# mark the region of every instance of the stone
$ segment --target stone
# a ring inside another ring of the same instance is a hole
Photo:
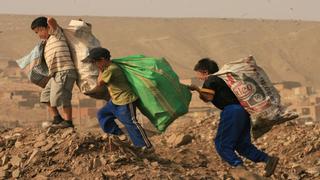
[[[14,146],[17,139],[15,138],[9,138],[7,139],[6,140],[6,145],[5,143],[6,148],[10,148]]]
[[[0,169],[0,179],[7,179],[9,175],[9,174],[8,170],[3,170],[1,167]]]
[[[12,177],[14,178],[18,178],[19,177],[21,172],[19,168],[15,169],[12,173]]]
[[[2,161],[2,165],[1,163],[2,166],[8,163],[9,161],[9,157],[6,155],[4,155],[1,159]]]
[[[107,160],[102,156],[100,156],[100,161],[103,166],[107,164]]]
[[[152,161],[151,166],[156,167],[160,166],[158,165],[160,164],[156,161],[154,162],[153,163]]]
[[[191,135],[187,134],[185,135],[181,134],[181,135],[176,136],[172,142],[172,143],[174,146],[175,147],[179,147],[190,143],[191,142],[193,137]]]
[[[320,167],[310,167],[312,168],[308,168],[304,171],[306,172],[313,175],[318,174],[320,173]]]
[[[99,158],[94,158],[93,163],[93,168],[95,169],[99,168],[102,164],[102,163]]]
[[[74,132],[74,129],[72,128],[67,128],[63,133],[61,136],[61,138],[65,139],[63,138],[65,138]]]
[[[29,158],[24,165],[25,166],[27,166],[34,158],[38,153],[39,151],[36,147],[36,150],[35,148]]]
[[[18,156],[12,156],[11,161],[10,159],[10,163],[14,166],[19,167],[22,162],[22,159]]]
[[[5,145],[5,141],[0,139],[0,147],[4,147]]]
[[[13,133],[20,133],[24,131],[24,128],[18,127],[13,129]]]
[[[38,148],[39,148],[48,144],[47,143],[46,141],[39,141],[41,142],[36,142],[33,147]]]
[[[46,180],[50,179],[46,176],[39,174],[35,176],[37,177],[33,178],[36,180]]]
[[[15,148],[19,148],[23,146],[23,143],[19,141],[16,141],[15,144]]]
[[[5,170],[9,170],[12,166],[12,164],[8,163],[6,165],[2,166],[2,169]]]
[[[45,152],[50,150],[55,144],[55,142],[50,141],[49,143],[41,148],[41,151],[45,151]]]
[[[235,180],[240,180],[244,179],[249,180],[267,180],[267,179],[256,174],[247,170],[240,168],[233,168],[235,169],[231,169],[230,172],[232,176]]]
[[[143,159],[143,163],[146,165],[148,165],[150,163],[148,159]]]
[[[186,135],[182,134],[178,135],[174,134],[170,136],[167,141],[169,142],[167,143],[169,143],[175,147],[179,147],[190,143],[192,141],[193,137],[191,135],[187,134]]]
[[[42,142],[46,140],[47,136],[45,133],[42,133],[38,135],[35,140],[37,142]]]

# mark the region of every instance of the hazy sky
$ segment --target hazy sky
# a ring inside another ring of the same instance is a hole
[[[275,19],[291,19],[314,20],[320,21],[320,0],[49,0],[0,0],[0,14],[14,14],[59,15],[77,15],[112,16],[125,16],[148,17],[213,17],[226,18],[230,17],[239,18],[252,18]]]

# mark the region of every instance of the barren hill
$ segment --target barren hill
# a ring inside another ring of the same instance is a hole
[[[155,153],[149,154],[138,152],[128,144],[113,137],[100,134],[95,129],[90,133],[81,133],[72,129],[42,129],[20,128],[0,130],[0,179],[12,178],[25,179],[221,179],[262,179],[264,164],[256,164],[245,159],[245,164],[249,171],[258,174],[255,178],[250,177],[246,174],[237,173],[221,160],[214,149],[213,140],[217,123],[217,118],[210,117],[205,119],[184,119],[177,121],[163,134],[148,134],[155,148]],[[280,157],[280,162],[275,173],[270,179],[320,179],[320,158],[319,124],[311,126],[300,125],[288,123],[276,127],[255,142],[258,147],[273,155]]]
[[[229,61],[235,60],[250,54],[255,56],[259,65],[265,69],[273,81],[298,81],[304,84],[320,87],[320,80],[317,76],[317,71],[320,67],[319,53],[318,49],[320,46],[320,22],[286,21],[262,20],[219,19],[201,18],[178,19],[140,18],[96,17],[80,17],[93,25],[93,33],[101,40],[102,45],[110,49],[113,57],[118,57],[133,54],[144,54],[152,56],[163,56],[167,58],[181,78],[188,78],[193,76],[192,67],[199,58],[204,57],[210,57],[217,60],[221,65]],[[37,42],[37,38],[30,28],[30,23],[36,16],[24,16],[0,15],[0,56],[2,64],[5,60],[18,58],[29,52],[33,46]],[[79,17],[57,17],[58,22],[63,26],[67,26],[69,20],[81,18]]]

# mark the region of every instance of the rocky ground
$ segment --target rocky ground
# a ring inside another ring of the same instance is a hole
[[[262,177],[264,164],[255,164],[245,159],[245,164],[249,171],[255,173],[260,176],[250,177],[246,174],[237,174],[219,158],[214,148],[212,139],[215,133],[217,122],[215,117],[198,119],[180,119],[173,123],[164,134],[157,134],[150,131],[149,136],[155,148],[155,153],[143,153],[114,137],[108,136],[97,130],[86,132],[80,132],[76,129],[57,129],[53,127],[46,129],[14,128],[1,130],[0,143],[0,179],[119,179],[236,179],[257,179],[267,179]],[[306,126],[288,122],[275,127],[269,132],[254,142],[260,148],[271,154],[280,157],[280,163],[274,175],[268,179],[290,179],[294,180],[307,179],[320,179],[320,124]]]

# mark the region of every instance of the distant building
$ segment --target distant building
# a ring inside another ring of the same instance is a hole
[[[307,122],[313,121],[320,122],[320,105],[315,105],[303,106],[299,106],[293,105],[295,106],[291,106],[290,109],[296,112],[300,115],[299,118],[299,119],[304,121]]]
[[[320,95],[313,87],[299,86],[288,86],[288,84],[284,83],[278,83],[274,85],[277,90],[278,90],[281,97],[281,103],[289,107],[287,108],[296,112],[300,115],[299,118],[301,121],[308,122],[320,122]]]
[[[7,67],[4,70],[3,68],[3,73],[2,73],[4,77],[7,77],[8,79],[15,80],[27,80],[27,75],[20,69],[15,61],[8,61]]]

